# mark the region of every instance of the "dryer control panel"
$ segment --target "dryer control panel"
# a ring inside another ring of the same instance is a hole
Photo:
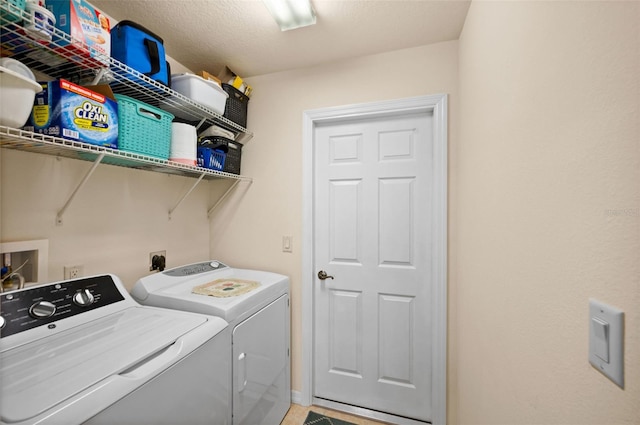
[[[182,277],[205,273],[225,268],[229,267],[228,266],[218,261],[214,260],[210,261],[192,264],[176,268],[162,272],[163,274],[174,277]]]
[[[125,299],[110,275],[98,276],[54,283],[1,294],[0,299],[0,337],[5,337],[15,334],[96,309]]]

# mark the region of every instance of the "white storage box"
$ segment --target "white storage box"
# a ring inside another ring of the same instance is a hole
[[[174,74],[171,78],[171,86],[173,90],[206,107],[223,116],[225,110],[225,106],[228,95],[219,85],[212,81],[207,80],[197,75],[185,73],[187,74]]]

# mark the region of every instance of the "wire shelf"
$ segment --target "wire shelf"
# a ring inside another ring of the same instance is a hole
[[[11,57],[21,62],[33,70],[54,78],[64,78],[78,84],[110,84],[114,93],[126,95],[146,103],[169,111],[177,109],[190,118],[182,119],[199,127],[207,127],[214,124],[230,130],[236,135],[236,141],[244,144],[254,136],[251,132],[217,113],[112,58],[104,55],[56,28],[53,28],[52,41],[40,40],[24,28],[34,23],[33,17],[7,0],[0,0],[0,11],[2,11],[0,35],[2,57]],[[10,15],[21,17],[23,25],[4,19]]]
[[[208,180],[225,178],[230,179],[252,181],[250,177],[227,173],[155,158],[130,152],[107,148],[45,135],[8,127],[0,126],[0,147],[34,153],[38,153],[94,162],[104,153],[101,163],[130,168],[200,178]]]

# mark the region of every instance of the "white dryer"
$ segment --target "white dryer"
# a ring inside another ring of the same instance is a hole
[[[40,424],[89,425],[136,424],[227,424],[231,423],[230,392],[231,379],[227,343],[223,338],[228,325],[224,320],[215,317],[141,306],[132,299],[118,278],[112,275],[97,276],[36,286],[1,294],[0,302],[0,423],[15,425]]]
[[[233,425],[270,425],[279,424],[291,405],[290,366],[290,327],[289,278],[283,275],[262,271],[232,268],[218,261],[205,261],[176,268],[142,278],[134,285],[131,295],[142,304],[201,313],[221,317],[230,324],[231,331],[229,337],[233,392],[232,399]]]

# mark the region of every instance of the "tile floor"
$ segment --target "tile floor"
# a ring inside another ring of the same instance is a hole
[[[385,423],[383,422],[375,421],[370,419],[352,415],[321,407],[317,406],[310,406],[306,407],[295,404],[292,404],[290,409],[280,425],[303,425],[309,411],[312,410],[317,413],[327,415],[334,418],[346,421],[351,422],[357,425],[380,425]]]

